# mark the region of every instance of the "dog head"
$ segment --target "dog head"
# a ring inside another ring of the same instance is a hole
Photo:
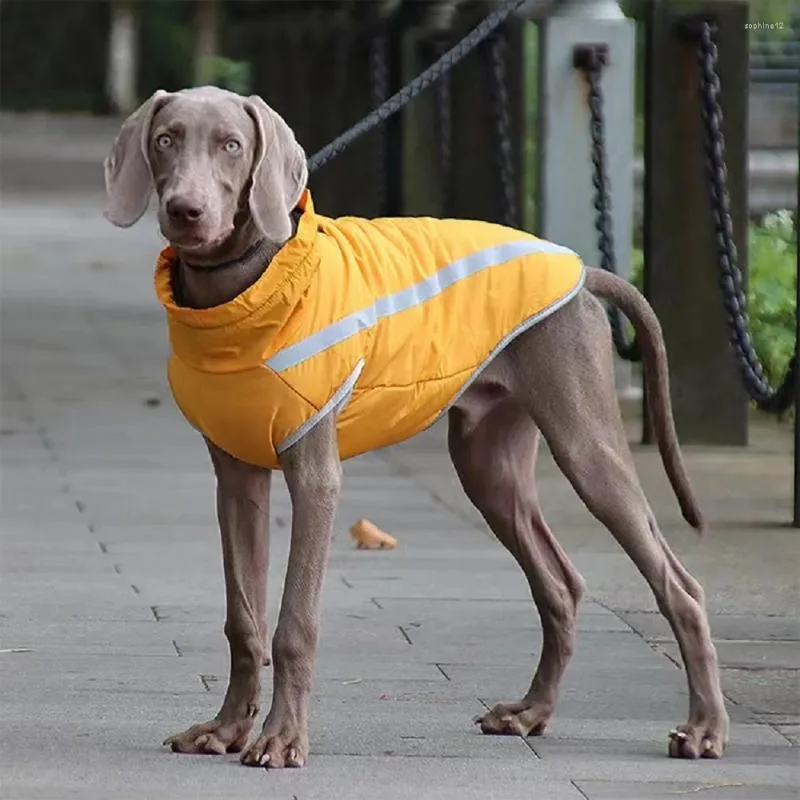
[[[115,225],[128,228],[143,216],[154,188],[157,196],[159,226],[167,241],[185,251],[208,254],[226,240],[245,216],[250,215],[268,240],[282,243],[291,236],[290,214],[307,184],[306,156],[287,123],[258,96],[245,97],[211,86],[170,93],[159,90],[125,120],[104,163],[107,200],[105,217]]]

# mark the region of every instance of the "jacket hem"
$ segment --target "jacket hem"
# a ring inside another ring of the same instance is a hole
[[[331,412],[338,414],[349,401],[356,383],[365,365],[365,359],[360,359],[355,368],[344,382],[320,409],[294,431],[283,439],[275,448],[275,452],[279,456],[295,444]]]
[[[525,320],[502,338],[482,363],[477,366],[470,377],[463,385],[455,396],[442,410],[435,418],[431,425],[440,419],[452,408],[496,357],[516,338],[539,322],[563,307],[577,296],[584,287],[586,278],[586,267],[582,265],[580,276],[576,284],[569,292],[547,307]]]

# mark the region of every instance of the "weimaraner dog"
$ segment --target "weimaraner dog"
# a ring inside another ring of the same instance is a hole
[[[541,430],[557,463],[593,515],[606,526],[643,575],[678,642],[686,670],[689,693],[689,721],[669,733],[669,755],[684,758],[721,756],[729,727],[701,587],[680,563],[661,534],[639,482],[623,428],[613,377],[613,354],[607,315],[601,299],[617,306],[632,320],[642,347],[654,429],[665,468],[688,523],[702,531],[703,521],[684,466],[671,414],[667,360],[659,323],[647,301],[626,282],[602,270],[587,268],[584,286],[569,303],[507,344],[449,411],[449,453],[465,493],[524,571],[542,623],[543,639],[540,659],[529,689],[520,700],[497,705],[477,721],[485,734],[541,735],[553,715],[562,676],[573,651],[577,610],[585,584],[543,519],[532,474]],[[262,276],[276,254],[296,235],[298,201],[307,183],[306,157],[287,124],[258,96],[243,97],[212,86],[171,93],[157,92],[125,121],[106,160],[107,217],[115,226],[128,227],[142,216],[155,188],[160,229],[179,257],[171,279],[177,305],[203,310],[232,301]],[[226,631],[231,661],[228,688],[218,715],[165,740],[177,752],[217,754],[240,751],[243,764],[273,768],[305,766],[309,756],[308,718],[320,618],[320,598],[342,478],[333,410],[279,456],[292,502],[290,554],[279,616],[271,647],[274,678],[271,708],[255,741],[248,743],[260,706],[260,668],[270,663],[266,605],[270,470],[241,462],[207,441],[218,484],[217,499],[226,588]]]

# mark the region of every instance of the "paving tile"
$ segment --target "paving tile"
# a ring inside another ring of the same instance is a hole
[[[153,617],[151,609],[143,603],[136,600],[137,595],[127,586],[120,590],[124,596],[118,599],[115,595],[98,603],[96,591],[93,597],[87,597],[77,586],[72,597],[67,589],[63,591],[57,596],[52,596],[46,601],[40,600],[38,596],[47,594],[47,585],[43,583],[39,592],[18,593],[14,599],[10,599],[10,593],[0,589],[0,624],[5,618],[17,622],[26,622],[32,625],[57,621],[68,622],[95,621],[116,621],[123,623],[134,621],[150,621]],[[124,598],[130,593],[130,601]]]
[[[719,641],[716,646],[720,667],[741,670],[773,670],[782,669],[800,671],[800,644],[792,641],[773,641],[765,642],[743,641]],[[658,646],[676,659],[680,657],[676,643],[666,642]]]
[[[796,788],[764,784],[758,785],[722,781],[710,784],[699,780],[694,782],[646,782],[624,783],[613,781],[578,781],[577,786],[588,800],[674,800],[678,797],[692,797],[696,795],[706,800],[797,800]]]
[[[800,674],[795,670],[773,669],[739,669],[729,668],[722,671],[721,680],[724,692],[735,702],[748,706],[757,714],[777,714],[791,716],[796,720],[800,715]]]
[[[785,640],[796,641],[800,640],[800,619],[790,616],[775,616],[731,614],[732,615],[711,615],[709,621],[714,640],[767,641]],[[674,637],[663,615],[634,612],[621,612],[620,617],[642,635],[651,640],[664,641],[673,641]]]
[[[424,756],[430,758],[452,758],[459,757],[477,759],[513,758],[535,760],[535,756],[524,740],[518,737],[491,737],[482,735],[471,719],[483,709],[477,700],[458,704],[430,702],[424,705],[389,700],[366,702],[347,700],[333,700],[323,697],[313,706],[312,714],[315,721],[314,749],[316,753],[328,755]]]
[[[775,731],[776,731],[795,747],[800,746],[800,724],[783,724],[779,722],[776,722],[771,724]],[[769,722],[769,717],[764,720]]]

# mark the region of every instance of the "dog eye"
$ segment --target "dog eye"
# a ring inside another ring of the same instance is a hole
[[[232,154],[238,153],[241,149],[241,144],[234,139],[230,139],[223,144],[224,149],[227,153]]]
[[[158,148],[162,149],[166,149],[171,146],[173,141],[171,136],[168,134],[160,134],[156,139],[156,144]]]

